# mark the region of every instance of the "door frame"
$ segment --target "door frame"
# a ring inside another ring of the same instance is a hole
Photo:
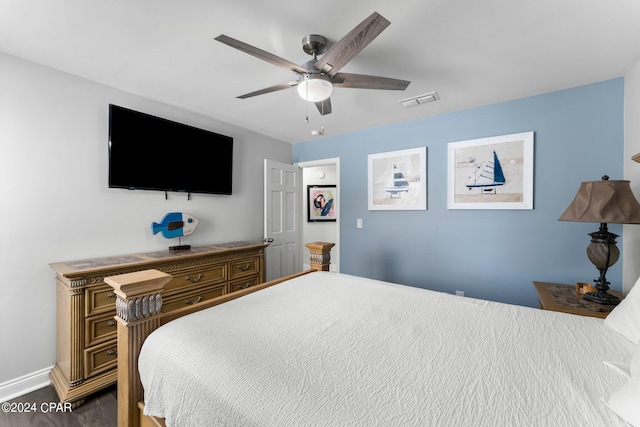
[[[330,158],[308,161],[294,163],[294,165],[299,167],[302,169],[321,166],[327,166],[331,165],[336,167],[336,189],[340,199],[342,197],[340,189],[340,160],[339,156],[334,158]],[[331,258],[338,261],[333,265],[337,266],[335,272],[339,272],[340,268],[340,233],[341,225],[340,218],[342,209],[338,209],[336,213],[336,238],[335,245],[332,249],[331,254]],[[299,256],[304,265],[305,261],[303,257],[304,255],[304,243],[310,243],[305,240],[304,231],[304,227],[301,227],[301,243]],[[304,215],[305,210],[304,201],[304,197],[300,197],[300,212]],[[302,186],[303,187],[307,186],[306,185],[303,179]],[[304,177],[304,171],[302,171],[302,177]]]

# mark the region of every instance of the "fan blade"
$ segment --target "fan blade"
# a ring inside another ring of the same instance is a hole
[[[335,76],[336,79],[342,79],[342,82],[334,82],[332,79],[332,84],[336,87],[367,89],[392,90],[405,90],[411,82],[409,81],[384,77],[347,73],[337,73]]]
[[[374,12],[329,49],[313,66],[318,70],[324,72],[331,76],[333,76],[345,65],[362,50],[390,24],[388,20],[376,12]]]
[[[316,102],[315,103],[316,106],[321,115],[326,115],[331,113],[332,112],[331,107],[331,102],[330,98],[326,98],[325,100]]]
[[[306,69],[294,63],[270,53],[245,43],[222,34],[214,39],[229,46],[249,54],[277,66],[299,74],[309,72]]]
[[[236,97],[239,99],[244,99],[260,95],[277,91],[285,89],[298,85],[298,80],[288,82],[259,90]]]

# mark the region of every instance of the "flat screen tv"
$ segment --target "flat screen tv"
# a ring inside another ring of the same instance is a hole
[[[191,193],[232,194],[233,138],[147,114],[110,104],[109,109],[109,188],[117,188],[184,192]]]

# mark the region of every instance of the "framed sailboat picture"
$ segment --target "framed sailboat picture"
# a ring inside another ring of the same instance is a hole
[[[368,210],[427,210],[427,195],[426,174],[427,170],[426,155],[426,147],[402,150],[368,155]]]
[[[448,209],[533,209],[533,154],[534,132],[522,133],[448,143]]]

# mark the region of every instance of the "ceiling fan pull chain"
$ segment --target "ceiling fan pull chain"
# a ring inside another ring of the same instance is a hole
[[[306,102],[306,114],[305,123],[309,123],[308,111],[309,109],[309,104],[310,103]],[[306,89],[306,100],[308,100],[308,91],[309,89],[307,84]],[[305,77],[308,81],[309,76],[307,73]]]
[[[306,87],[306,101],[309,101],[309,85],[307,82]],[[309,75],[308,73],[305,77],[308,83],[309,78]]]

